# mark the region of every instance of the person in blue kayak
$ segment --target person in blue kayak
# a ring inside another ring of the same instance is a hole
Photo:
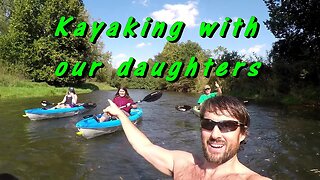
[[[69,87],[67,92],[62,101],[58,103],[58,105],[54,107],[57,108],[67,108],[74,107],[77,103],[78,98],[76,93],[74,87]]]
[[[104,111],[119,118],[123,129],[128,140],[134,150],[161,172],[176,179],[259,179],[263,180],[268,178],[262,176],[247,167],[239,161],[237,154],[241,145],[248,136],[248,130],[250,123],[250,117],[246,108],[239,100],[233,97],[221,96],[208,99],[203,103],[201,108],[199,125],[203,156],[182,150],[170,150],[162,147],[151,142],[146,135],[137,128],[119,108],[119,107],[110,100],[108,100],[110,104]]]
[[[208,99],[214,97],[221,95],[222,95],[222,91],[220,86],[217,82],[216,80],[215,82],[215,87],[217,88],[217,92],[211,92],[211,87],[209,85],[205,85],[203,92],[203,93],[198,100],[198,102],[196,102],[200,105]]]
[[[117,91],[113,100],[113,101],[117,106],[121,108],[124,113],[128,116],[130,116],[130,110],[133,108],[137,108],[137,104],[134,104],[134,102],[130,96],[129,95],[127,88],[123,87],[119,87]],[[105,121],[111,118],[110,117],[110,116],[106,114],[104,114],[101,118],[97,119],[101,122]]]

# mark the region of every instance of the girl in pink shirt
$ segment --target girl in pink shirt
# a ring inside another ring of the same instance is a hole
[[[117,93],[116,93],[114,98],[113,101],[117,106],[121,108],[124,113],[128,116],[130,115],[130,112],[131,108],[137,108],[137,106],[129,95],[127,88],[123,87],[119,87],[121,88],[118,88]],[[101,123],[110,117],[108,115],[103,115],[99,120]]]

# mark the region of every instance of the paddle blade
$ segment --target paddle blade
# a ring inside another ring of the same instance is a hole
[[[52,103],[46,100],[42,100],[44,101],[41,101],[41,105],[45,107],[46,106],[55,104],[53,103]]]
[[[83,107],[87,109],[92,109],[96,107],[96,103],[93,103],[89,102],[91,103],[86,103],[82,104]]]
[[[188,105],[179,105],[175,106],[176,110],[181,111],[185,112],[183,111],[187,111],[191,109],[192,109],[192,107]]]
[[[162,94],[162,92],[160,91],[157,91],[153,92],[148,95],[142,100],[140,101],[151,102],[155,101],[161,98]]]
[[[87,115],[82,117],[84,118],[82,119],[86,119],[94,116],[96,115]]]

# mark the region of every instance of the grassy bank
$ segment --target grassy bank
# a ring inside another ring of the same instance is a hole
[[[250,93],[250,90],[245,91],[229,92],[229,95],[240,97],[253,101],[255,101],[261,103],[275,104],[279,104],[287,106],[306,106],[311,107],[320,108],[320,88],[318,87],[305,87],[302,89],[291,89],[290,93],[286,94],[281,94],[270,91],[258,91],[260,92],[252,91]]]
[[[19,68],[12,69],[8,68],[5,64],[0,63],[0,99],[10,98],[29,97],[33,97],[56,96],[62,96],[67,92],[67,87],[58,87],[50,86],[46,83],[40,83],[32,82],[24,78],[20,72]],[[90,82],[81,85],[76,88],[75,86],[77,94],[85,93],[89,93],[95,90],[111,90],[115,89],[104,83]]]
[[[105,90],[107,91],[112,90],[116,90],[116,88],[112,87],[108,84],[106,83],[97,82],[87,81],[89,82],[85,83],[78,87],[78,88],[85,89],[89,89],[93,91],[96,90]]]
[[[44,83],[38,83],[32,82],[25,80],[21,81],[16,82],[18,83],[5,84],[7,85],[0,84],[0,99],[8,98],[27,97],[33,97],[54,96],[64,96],[67,90],[67,87],[59,87],[49,86],[48,84]],[[113,88],[108,85],[101,83],[91,82],[89,83],[85,83],[79,87],[75,87],[76,89],[77,94],[88,93],[92,92],[94,90],[112,90],[116,88]]]
[[[58,88],[51,86],[50,86],[45,83],[37,83],[25,81],[24,82],[20,82],[19,85],[12,86],[0,86],[0,98],[7,98],[28,97],[38,97],[49,96],[64,95],[66,92],[67,88]],[[88,93],[92,91],[89,89],[76,89],[77,94],[78,93]]]

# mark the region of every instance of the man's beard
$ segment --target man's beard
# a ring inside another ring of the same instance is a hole
[[[236,155],[238,151],[240,146],[239,144],[231,145],[224,141],[220,138],[216,139],[212,139],[211,135],[209,139],[204,141],[201,133],[202,145],[202,151],[203,149],[204,156],[208,162],[214,163],[218,165],[222,164],[226,162],[232,158]],[[224,144],[225,148],[225,150],[223,153],[215,154],[210,153],[207,148],[209,145],[211,141],[212,144],[212,142]]]

